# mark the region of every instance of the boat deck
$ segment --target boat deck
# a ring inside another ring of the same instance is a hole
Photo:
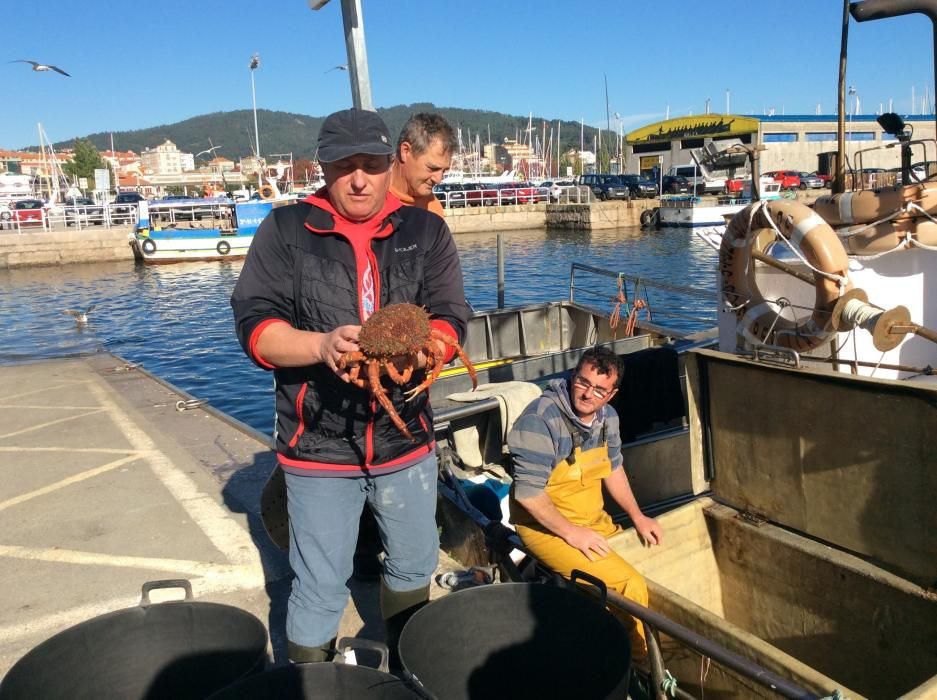
[[[269,541],[259,516],[260,492],[274,462],[263,435],[206,405],[180,411],[176,404],[193,398],[115,356],[105,353],[68,359],[0,367],[0,450],[3,454],[0,485],[0,553],[4,574],[0,581],[0,594],[6,603],[0,613],[0,677],[27,651],[57,632],[102,614],[139,604],[142,583],[154,580],[189,578],[196,599],[229,604],[251,612],[267,625],[271,638],[270,656],[277,663],[285,662],[285,612],[291,574],[286,556]],[[383,639],[377,585],[352,582],[352,594],[339,635]],[[441,551],[439,573],[461,567]],[[158,591],[156,600],[181,599],[182,589]],[[434,585],[433,598],[447,591]]]

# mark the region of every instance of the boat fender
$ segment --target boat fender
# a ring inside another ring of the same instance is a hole
[[[738,332],[748,342],[757,345],[770,344],[802,352],[818,347],[835,333],[831,323],[831,313],[841,294],[850,288],[848,276],[848,255],[833,229],[806,205],[792,200],[774,200],[754,203],[737,214],[728,224],[720,248],[719,265],[723,303],[736,315]],[[782,302],[766,300],[757,287],[753,249],[763,250],[778,234],[797,245],[813,271],[815,292],[814,307],[811,316],[795,320]]]
[[[228,241],[223,240],[218,242],[216,249],[220,256],[224,256],[230,253],[231,247]]]
[[[275,192],[274,188],[270,185],[264,185],[259,188],[259,193],[260,197],[264,200],[269,200],[275,198]]]
[[[909,248],[916,245],[934,248],[937,244],[937,222],[922,217],[915,219],[907,219],[883,222],[872,226],[862,225],[837,229],[837,233],[850,255],[865,256],[879,255],[897,250]]]
[[[906,219],[919,215],[918,211],[910,211],[906,205],[913,202],[930,215],[937,214],[937,182],[902,186],[885,187],[874,190],[863,190],[819,197],[814,204],[814,210],[829,223],[834,226],[842,226],[880,221],[885,218]]]
[[[156,244],[154,240],[150,238],[145,238],[141,245],[141,248],[144,253],[148,255],[152,255],[156,252],[157,248]]]

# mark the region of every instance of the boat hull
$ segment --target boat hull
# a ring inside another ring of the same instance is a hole
[[[204,230],[193,236],[160,236],[156,231],[146,236],[138,235],[131,242],[135,258],[147,264],[158,264],[191,261],[202,261],[236,259],[242,259],[246,256],[254,235],[223,235],[217,231]]]
[[[689,199],[684,201],[662,201],[659,213],[660,227],[682,227],[717,226],[725,224],[725,216],[731,216],[744,208],[745,204],[739,204],[708,206],[703,206]]]

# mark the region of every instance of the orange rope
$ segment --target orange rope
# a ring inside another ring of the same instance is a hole
[[[625,337],[630,337],[634,335],[637,319],[637,314],[639,309],[643,308],[647,309],[646,314],[646,320],[650,320],[650,312],[645,301],[642,299],[637,299],[633,305],[626,323],[625,332]]]
[[[616,329],[620,319],[620,313],[621,305],[623,304],[627,305],[628,301],[624,293],[623,278],[619,277],[618,280],[617,301],[610,315],[609,321],[609,325],[612,330]]]

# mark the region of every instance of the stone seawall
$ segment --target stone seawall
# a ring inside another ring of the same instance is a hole
[[[64,264],[123,261],[133,263],[134,258],[129,242],[131,227],[117,227],[109,229],[93,227],[80,230],[63,230],[18,232],[10,231],[0,231],[0,269],[5,269],[30,266],[51,266]]]
[[[657,206],[657,200],[642,200],[629,202],[600,202],[589,204],[534,204],[487,207],[449,209],[446,213],[446,219],[453,234],[542,228],[561,229],[592,230],[636,226],[640,225],[640,214],[644,209]]]

